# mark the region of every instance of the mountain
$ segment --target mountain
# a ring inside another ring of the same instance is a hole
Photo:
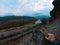
[[[0,17],[0,23],[8,22],[9,21],[20,20],[20,21],[23,20],[31,20],[36,19],[34,17],[24,16],[7,16],[3,17]]]
[[[33,13],[32,15],[33,17],[38,19],[45,18],[51,18],[49,17],[51,16],[40,13]]]
[[[0,30],[3,29],[7,29],[20,26],[30,23],[33,23],[37,20],[33,17],[25,16],[6,16],[4,17],[0,17]]]

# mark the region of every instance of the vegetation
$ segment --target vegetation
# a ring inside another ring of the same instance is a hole
[[[25,16],[21,17],[23,16],[20,17],[16,16],[18,17],[14,16],[9,16],[11,17],[1,17],[0,20],[0,30],[3,29],[8,29],[14,27],[22,26],[22,25],[34,22],[36,19],[32,17],[27,17]]]

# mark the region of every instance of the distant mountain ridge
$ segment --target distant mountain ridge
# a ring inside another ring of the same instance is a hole
[[[11,21],[18,20],[29,20],[36,19],[34,17],[24,16],[6,16],[4,17],[0,17],[0,23]]]
[[[40,13],[33,13],[33,17],[38,19],[45,18],[51,18],[49,17],[51,16]]]
[[[34,13],[30,15],[32,16],[17,16],[11,15],[3,17],[0,17],[0,22],[4,23],[2,22],[4,22],[16,20],[22,20],[27,19],[25,20],[37,19],[45,18],[49,18],[50,16],[42,14],[43,13],[36,12],[38,13]]]

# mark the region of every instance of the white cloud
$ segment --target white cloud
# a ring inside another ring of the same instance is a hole
[[[52,5],[53,7],[52,2],[54,0],[0,0],[0,14],[5,15],[3,14],[10,13],[11,13],[15,15],[24,14],[31,12],[29,13],[31,13],[35,11],[37,11],[41,10],[39,11],[47,9],[51,10],[53,8]]]
[[[32,10],[36,11],[40,10],[44,10],[46,8],[42,5],[39,5],[39,3],[35,3],[35,4],[32,8]]]

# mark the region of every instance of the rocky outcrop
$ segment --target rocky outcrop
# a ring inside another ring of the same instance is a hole
[[[53,18],[57,18],[60,17],[60,0],[54,0],[53,3],[54,7],[52,11],[51,10],[50,14]]]
[[[53,32],[51,33],[55,34],[56,38],[60,41],[60,34],[59,36],[60,32],[60,0],[54,0],[52,3],[54,6],[53,10],[50,12],[51,18],[52,16],[51,21],[53,17],[54,19],[54,20],[50,22],[52,23],[49,23],[46,30],[48,30],[48,32]]]

